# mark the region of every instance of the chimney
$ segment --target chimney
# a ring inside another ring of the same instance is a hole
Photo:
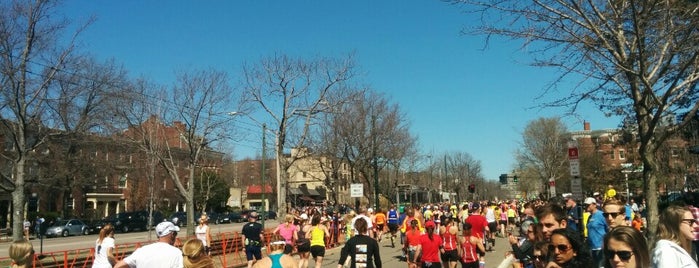
[[[590,123],[586,121],[584,121],[584,130],[586,131],[590,131]]]

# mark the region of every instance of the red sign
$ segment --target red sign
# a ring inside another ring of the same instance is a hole
[[[574,147],[572,148],[568,148],[568,156],[569,160],[578,159],[579,155],[578,152],[578,148]]]
[[[557,184],[554,183],[556,182],[552,180],[550,181],[549,182],[549,186],[553,187]]]

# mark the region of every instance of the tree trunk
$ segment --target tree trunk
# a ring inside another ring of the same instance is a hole
[[[655,151],[650,149],[655,147],[655,143],[646,145],[645,148],[646,152],[643,152],[644,146],[641,146],[641,154],[644,165],[643,171],[644,191],[646,198],[647,221],[648,221],[647,225],[646,236],[648,239],[648,244],[651,249],[657,239],[657,227],[659,222],[658,195],[657,179],[656,172],[658,165],[657,161],[654,159]]]
[[[194,234],[196,224],[195,221],[198,220],[194,218],[194,214],[195,210],[194,205],[194,181],[195,169],[194,171],[196,165],[192,164],[190,169],[188,182],[185,186],[187,191],[185,198],[186,203],[187,225],[188,225],[187,232],[187,236],[193,236]]]
[[[26,160],[22,154],[19,158],[15,163],[15,167],[14,169],[16,177],[15,180],[15,188],[12,193],[13,204],[12,211],[13,209],[12,222],[12,237],[14,241],[19,241],[23,240],[23,223],[26,216],[25,211],[25,169],[24,169]]]

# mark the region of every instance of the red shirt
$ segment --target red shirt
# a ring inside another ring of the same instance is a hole
[[[406,232],[406,239],[408,242],[409,246],[417,246],[420,242],[421,232],[418,230],[411,230]]]
[[[436,234],[432,234],[432,239],[431,241],[427,234],[423,234],[420,238],[420,242],[422,249],[422,262],[433,262],[438,263],[440,262],[439,251],[439,247],[442,243],[442,240],[440,236]]]
[[[449,234],[448,229],[443,235],[442,233],[443,246],[446,251],[453,250],[457,249],[457,236],[450,233]]]
[[[479,238],[483,238],[484,236],[484,232],[485,228],[488,224],[487,221],[484,216],[483,216],[479,214],[471,214],[466,220],[465,222],[471,223],[472,227],[472,235],[477,237]]]

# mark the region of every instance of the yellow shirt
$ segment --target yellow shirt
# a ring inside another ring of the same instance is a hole
[[[310,242],[311,240],[311,246],[325,246],[324,238],[325,234],[325,233],[321,228],[317,227],[313,227],[311,231],[311,237]]]

